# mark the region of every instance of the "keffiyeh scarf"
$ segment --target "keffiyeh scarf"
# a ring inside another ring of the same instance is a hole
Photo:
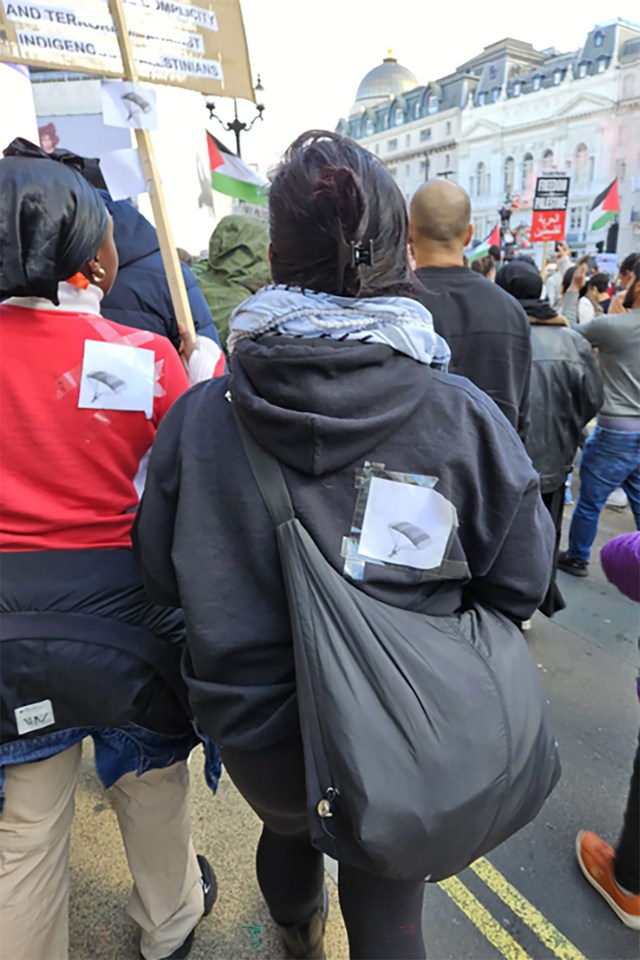
[[[435,332],[431,313],[418,302],[406,297],[350,298],[276,285],[263,288],[237,308],[232,316],[228,348],[231,354],[239,342],[245,339],[255,339],[265,334],[276,334],[296,338],[316,338],[327,337],[337,340],[358,340],[371,343],[381,343],[424,364],[446,371],[451,355],[445,340]]]

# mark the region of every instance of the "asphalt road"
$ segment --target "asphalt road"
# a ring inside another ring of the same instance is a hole
[[[574,840],[579,828],[592,828],[614,843],[622,820],[638,729],[638,706],[635,694],[639,610],[606,582],[595,557],[588,579],[576,579],[560,574],[568,608],[551,621],[537,614],[528,638],[548,691],[563,763],[563,778],[536,822],[471,869],[441,887],[427,886],[424,924],[429,960],[631,960],[640,956],[638,936],[623,926],[581,875],[575,863]],[[209,857],[218,874],[220,895],[212,914],[198,929],[191,960],[275,960],[284,954],[257,887],[252,863],[260,824],[225,776],[215,799],[211,797],[199,774],[199,760],[192,762],[192,800],[195,847]],[[136,929],[124,912],[131,884],[114,816],[96,781],[88,748],[78,795],[71,854],[70,957],[74,960],[121,960],[138,956]],[[326,944],[329,959],[343,960],[348,954],[334,883],[330,880],[331,909]],[[628,508],[623,514],[604,510],[597,544],[634,527]]]

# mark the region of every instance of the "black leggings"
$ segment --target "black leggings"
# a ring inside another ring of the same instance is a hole
[[[244,752],[222,749],[221,754],[226,768],[235,785],[263,822],[264,826],[257,853],[257,875],[260,888],[275,922],[284,925],[304,923],[321,904],[324,872],[323,855],[311,845],[307,822],[303,755],[301,741],[294,739],[259,752]],[[345,864],[339,864],[339,900],[348,935],[351,960],[424,960],[426,955],[422,929],[423,881],[388,881]]]
[[[615,878],[618,884],[632,894],[640,894],[640,839],[639,835],[640,825],[640,743],[635,757],[623,827],[616,850],[614,869]]]

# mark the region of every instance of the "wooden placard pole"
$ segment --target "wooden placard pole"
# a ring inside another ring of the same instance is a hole
[[[549,241],[544,241],[543,250],[543,260],[541,270],[541,274],[544,281],[545,276],[545,272],[548,261],[549,245]]]
[[[181,333],[187,333],[194,341],[196,335],[183,275],[166,209],[162,187],[156,164],[152,140],[150,132],[144,129],[135,129],[136,140],[144,176],[149,186],[149,193],[162,257],[167,277],[174,309]],[[138,74],[123,8],[122,0],[108,0],[117,35],[124,71],[124,80],[138,82]]]

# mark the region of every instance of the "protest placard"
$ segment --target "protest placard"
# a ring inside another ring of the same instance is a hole
[[[123,0],[123,8],[139,80],[180,86],[211,95],[255,100],[241,9],[239,0]],[[26,3],[13,0],[0,0],[0,60],[82,72],[126,79],[116,28],[108,0],[38,0]]]
[[[570,177],[550,175],[537,178],[535,193],[533,203],[533,212],[530,236],[532,242],[547,241],[563,241],[565,237],[566,225],[566,218],[570,181]]]

